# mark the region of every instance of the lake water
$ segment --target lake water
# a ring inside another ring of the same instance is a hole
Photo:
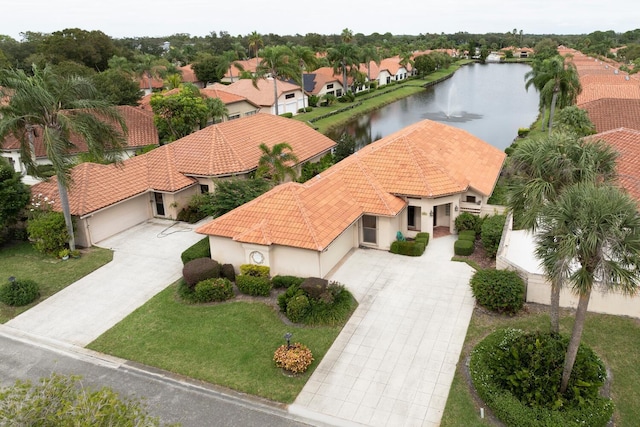
[[[525,75],[531,68],[525,64],[476,64],[460,67],[450,79],[426,89],[421,93],[400,100],[353,121],[329,134],[332,139],[337,140],[345,131],[355,136],[357,147],[361,147],[414,123],[426,119],[433,120],[463,129],[502,150],[509,146],[517,134],[518,128],[528,128],[537,118],[539,97],[536,89],[525,90]]]

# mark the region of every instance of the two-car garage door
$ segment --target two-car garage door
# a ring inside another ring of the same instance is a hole
[[[90,240],[89,245],[94,244],[102,240],[143,222],[152,217],[149,195],[145,193],[141,195],[114,205],[102,211],[98,212],[92,216],[86,219],[88,227],[88,233]]]

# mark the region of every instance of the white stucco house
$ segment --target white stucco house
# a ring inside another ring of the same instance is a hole
[[[424,120],[369,145],[303,184],[297,183],[282,184],[256,199],[200,227],[198,232],[209,236],[212,258],[236,266],[247,263],[269,265],[272,274],[289,274],[304,277],[325,277],[352,249],[360,246],[388,250],[399,231],[410,238],[421,232],[433,233],[434,227],[444,227],[453,233],[455,217],[462,211],[482,212],[499,176],[505,157],[503,152],[465,131],[432,121]]]
[[[212,125],[169,144],[161,146],[145,154],[128,159],[117,165],[103,165],[91,163],[82,163],[71,170],[72,185],[69,189],[69,204],[76,226],[76,244],[86,247],[154,217],[175,219],[179,211],[188,204],[193,195],[204,192],[215,191],[215,184],[218,179],[246,178],[257,168],[261,152],[258,146],[263,143],[270,147],[278,143],[287,142],[299,160],[298,169],[302,163],[318,161],[335,146],[335,142],[301,122],[268,114],[256,114],[251,116]],[[56,178],[32,186],[32,194],[45,196],[54,201],[54,208],[60,209]]]

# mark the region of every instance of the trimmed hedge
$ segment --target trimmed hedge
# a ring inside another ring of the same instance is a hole
[[[525,289],[524,282],[520,276],[514,271],[504,270],[484,269],[475,272],[470,281],[472,292],[478,303],[482,306],[498,313],[505,313],[513,315],[522,309],[524,303]]]
[[[425,232],[421,232],[417,233],[415,238],[414,241],[419,242],[423,242],[426,248],[427,244],[428,245],[430,237],[429,233]]]
[[[467,240],[463,240],[459,239],[454,244],[454,251],[455,255],[463,256],[467,256],[471,255],[474,251],[474,241]]]
[[[0,287],[0,301],[10,306],[23,306],[29,304],[34,301],[39,297],[39,286],[35,281],[27,279],[23,279],[19,280],[16,280],[12,282],[7,282]]]
[[[182,273],[185,283],[192,288],[199,282],[204,280],[216,278],[220,277],[220,266],[218,262],[210,258],[199,258],[188,262],[184,265]]]
[[[482,226],[481,238],[484,249],[489,257],[495,258],[498,250],[504,226],[506,219],[506,215],[495,215],[484,219]]]
[[[324,325],[333,326],[343,324],[349,316],[357,303],[349,291],[339,284],[332,281],[318,298],[311,297],[297,284],[290,285],[287,291],[278,296],[278,304],[281,312],[285,314],[291,321],[311,325]],[[305,313],[300,317],[298,314]],[[291,304],[295,305],[290,308]]]
[[[256,276],[243,274],[236,276],[236,284],[240,292],[244,294],[255,296],[269,296],[271,288],[271,283],[268,277]]]
[[[269,266],[262,266],[251,264],[241,264],[240,267],[240,275],[246,275],[256,277],[264,277],[269,278],[270,270]]]
[[[303,294],[299,294],[289,300],[286,310],[286,315],[291,321],[295,323],[299,323],[303,321],[307,314],[310,308],[309,298]]]
[[[199,241],[182,252],[181,257],[183,265],[195,259],[200,258],[210,258],[211,256],[209,241],[209,237],[205,237]]]
[[[461,240],[466,240],[475,241],[476,239],[476,234],[475,230],[465,230],[460,232],[459,231],[458,239]]]
[[[520,335],[522,331],[508,329],[497,331],[489,335],[475,347],[471,354],[469,369],[473,383],[479,395],[500,421],[510,427],[580,427],[584,426],[601,427],[607,425],[613,414],[614,406],[611,400],[598,396],[585,402],[581,407],[567,406],[555,410],[538,407],[531,407],[524,404],[511,393],[500,386],[495,379],[496,354],[500,353],[499,349],[510,347],[511,342]]]
[[[272,286],[275,288],[287,288],[287,289],[293,285],[300,285],[305,279],[295,276],[281,275],[277,275],[272,278]]]
[[[235,270],[232,264],[223,264],[221,267],[220,276],[223,278],[227,279],[232,282],[235,282]]]
[[[218,301],[224,301],[234,297],[233,286],[229,280],[225,278],[219,278],[215,279],[210,279],[202,281],[196,284],[195,288],[194,297],[194,302],[204,303]]]
[[[423,241],[415,241],[396,241],[392,242],[390,249],[391,253],[410,256],[420,256],[424,253],[426,245]]]

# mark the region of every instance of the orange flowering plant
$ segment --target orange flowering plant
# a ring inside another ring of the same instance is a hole
[[[296,343],[290,346],[286,344],[281,346],[275,351],[273,359],[277,366],[285,370],[296,374],[305,372],[314,360],[312,353],[308,347],[300,343]]]

